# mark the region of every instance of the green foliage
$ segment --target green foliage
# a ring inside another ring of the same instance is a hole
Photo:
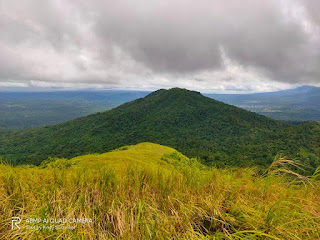
[[[202,165],[198,159],[194,158],[188,158],[182,154],[177,151],[174,152],[170,154],[167,154],[163,155],[162,160],[172,165],[181,167],[190,166],[194,168],[200,169],[204,169],[204,165]]]
[[[130,149],[129,148],[129,146],[125,146],[112,150],[115,151],[122,151]]]
[[[0,155],[19,164],[26,163],[39,164],[49,156],[60,158],[66,157],[68,158],[85,154],[105,152],[126,145],[135,144],[146,141],[153,142],[173,147],[189,157],[200,158],[206,164],[219,167],[230,166],[249,166],[258,165],[265,167],[271,163],[276,154],[281,153],[293,158],[298,158],[316,167],[319,161],[320,151],[320,123],[309,123],[293,126],[228,105],[203,96],[199,93],[181,89],[173,89],[169,90],[160,90],[152,93],[146,97],[122,105],[112,110],[80,118],[57,125],[20,131],[0,131]]]
[[[72,161],[64,158],[61,159],[57,158],[48,157],[47,160],[45,160],[41,163],[39,167],[42,168],[46,168],[51,169],[49,168],[65,169],[69,168],[73,165],[76,164]]]

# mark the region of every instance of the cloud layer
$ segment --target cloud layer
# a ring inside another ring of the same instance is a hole
[[[124,88],[147,89],[167,88],[177,86],[206,91],[266,91],[286,88],[295,85],[305,84],[320,85],[320,19],[317,9],[320,9],[320,2],[316,0],[241,0],[201,0],[197,1],[187,0],[140,0],[136,1],[122,0],[24,0],[0,1],[0,28],[3,32],[0,36],[0,89],[6,87],[80,88]]]

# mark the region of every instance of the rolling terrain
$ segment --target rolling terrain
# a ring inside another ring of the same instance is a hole
[[[274,119],[288,121],[320,121],[320,88],[311,86],[304,86],[293,89],[274,92],[247,94],[207,94],[205,95],[228,104],[234,105],[266,116]]]
[[[28,165],[12,166],[0,162],[0,239],[12,240],[17,239],[139,239],[270,239],[277,240],[320,239],[319,171],[308,178],[297,175],[286,174],[283,167],[273,164],[273,168],[261,174],[256,168],[215,169],[204,166],[195,159],[188,158],[172,148],[151,143],[142,143],[134,146],[125,146],[108,153],[80,156],[70,159],[49,159],[37,167]],[[11,217],[18,217],[22,220],[18,228],[11,229]],[[92,221],[74,223],[76,219],[85,219]],[[59,221],[66,218],[65,222]]]
[[[145,97],[122,105],[112,110],[87,116],[63,123],[46,127],[17,131],[2,131],[0,138],[0,155],[15,164],[39,164],[49,156],[56,157],[64,157],[68,158],[91,153],[102,153],[124,145],[130,145],[147,141],[162,144],[175,148],[189,157],[200,157],[205,164],[221,166],[227,165],[240,166],[250,166],[255,165],[268,166],[277,154],[281,154],[299,158],[315,168],[319,165],[320,147],[320,124],[315,122],[307,123],[296,126],[289,125],[206,97],[197,92],[175,88],[168,90],[158,90]]]
[[[0,92],[0,129],[18,129],[55,124],[74,119],[88,115],[93,113],[106,111],[125,103],[146,95],[150,92],[135,91],[109,90],[111,91],[93,91],[41,92]]]
[[[145,91],[123,90],[109,90],[101,91],[93,90],[91,91],[87,90],[85,91],[68,91],[46,92],[0,92],[0,129],[17,129],[34,127],[55,124],[71,120],[91,114],[112,109],[124,103],[140,98],[144,97],[151,92]],[[243,94],[204,94],[204,95],[217,100],[275,119],[286,121],[296,124],[302,121],[320,121],[320,88],[309,86],[304,86],[299,88],[267,93]]]

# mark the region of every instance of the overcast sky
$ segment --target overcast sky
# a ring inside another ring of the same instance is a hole
[[[15,89],[25,87],[35,89],[123,88],[152,90],[160,88],[181,87],[208,92],[257,92],[284,89],[306,84],[320,86],[320,0],[154,0],[0,0],[0,89]]]

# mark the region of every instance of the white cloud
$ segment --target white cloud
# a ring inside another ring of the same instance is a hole
[[[0,26],[3,33],[0,37],[0,87],[63,88],[122,88],[149,89],[181,87],[204,91],[221,91],[238,92],[269,91],[282,89],[301,84],[309,84],[318,85],[320,81],[320,40],[319,27],[320,19],[314,10],[320,5],[318,1],[310,0],[306,2],[301,0],[260,1],[252,0],[237,1],[233,0],[218,0],[213,2],[208,0],[193,1],[189,0],[141,0],[133,2],[126,0],[94,0],[90,1],[80,0],[27,0],[21,1],[14,0],[0,2]]]

